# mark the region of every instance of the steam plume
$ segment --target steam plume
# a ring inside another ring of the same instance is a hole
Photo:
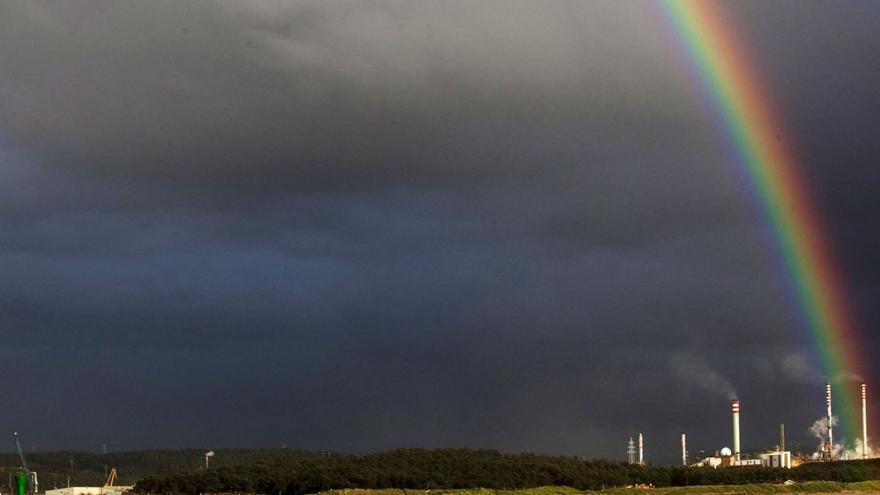
[[[817,368],[811,361],[807,354],[802,352],[786,354],[782,357],[780,365],[782,371],[789,379],[799,382],[819,385],[829,381],[834,383],[847,382],[864,382],[863,378],[856,373],[849,370],[843,370],[830,377]]]
[[[707,391],[719,394],[724,396],[729,400],[737,399],[738,395],[731,381],[720,372],[709,365],[703,358],[685,353],[677,353],[672,356],[670,360],[670,366],[679,379],[688,384],[699,387]]]

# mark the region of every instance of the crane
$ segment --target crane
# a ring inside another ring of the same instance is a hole
[[[14,431],[14,438],[22,469],[23,469],[27,478],[27,491],[29,495],[33,495],[37,493],[38,486],[36,480],[35,474],[30,471],[27,465],[24,453],[18,433]]]
[[[117,478],[117,470],[114,466],[111,470],[109,475],[104,485],[104,488],[112,488]]]

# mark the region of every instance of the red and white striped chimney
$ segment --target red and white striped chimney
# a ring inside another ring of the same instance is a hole
[[[732,400],[732,409],[733,431],[733,454],[736,460],[740,460],[740,400]]]
[[[867,388],[865,383],[862,383],[860,387],[861,388],[862,422],[862,438],[863,444],[862,448],[863,452],[863,459],[867,459],[868,440],[867,429],[867,407],[866,403],[867,395]]]
[[[826,383],[825,387],[826,391],[827,423],[827,447],[826,447],[829,457],[833,451],[833,445],[832,410],[832,402],[831,383]]]

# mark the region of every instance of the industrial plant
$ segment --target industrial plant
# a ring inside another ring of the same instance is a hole
[[[724,468],[749,467],[768,467],[789,469],[808,462],[826,462],[853,458],[845,452],[840,452],[840,446],[834,443],[833,429],[835,422],[832,409],[832,383],[825,383],[825,406],[824,415],[821,421],[822,429],[819,433],[821,437],[819,448],[811,455],[794,456],[790,450],[786,450],[785,433],[785,424],[779,424],[779,436],[776,448],[746,456],[742,453],[740,427],[741,402],[738,398],[731,401],[732,437],[732,448],[724,446],[711,455],[689,462],[686,433],[681,434],[681,466]],[[863,382],[860,386],[861,402],[861,443],[857,458],[868,459],[871,455],[868,441],[867,426],[867,385]],[[645,465],[643,433],[638,433],[638,448],[632,438],[628,440],[627,459],[630,464]]]
[[[20,463],[19,472],[10,477],[8,491],[12,495],[36,495],[40,493],[38,473],[29,469],[19,435],[16,431],[13,435]],[[110,470],[106,482],[101,486],[69,486],[57,489],[46,490],[45,495],[121,495],[132,490],[134,486],[123,486],[115,485],[118,475],[115,467]]]

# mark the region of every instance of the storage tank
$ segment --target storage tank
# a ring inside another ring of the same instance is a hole
[[[27,476],[24,472],[20,472],[15,475],[15,495],[27,495],[27,491],[28,481]]]

